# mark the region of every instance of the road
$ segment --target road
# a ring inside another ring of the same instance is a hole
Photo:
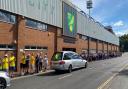
[[[110,82],[111,76],[115,75],[118,72],[116,71],[121,71],[127,64],[128,66],[128,53],[124,53],[122,57],[120,57],[109,59],[97,61],[91,62],[89,63],[88,68],[84,69],[85,68],[81,69],[75,70],[71,73],[56,73],[54,72],[43,75],[34,76],[26,78],[14,80],[11,82],[11,86],[8,88],[6,89],[103,89],[107,86],[107,82]]]

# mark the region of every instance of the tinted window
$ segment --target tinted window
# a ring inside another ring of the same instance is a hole
[[[62,57],[63,53],[62,52],[58,52],[54,54],[52,58],[53,61],[57,61],[62,60]]]
[[[72,58],[75,59],[80,59],[82,58],[78,55],[73,55]]]
[[[0,20],[3,21],[10,22],[11,23],[15,23],[16,21],[16,16],[13,15],[7,12],[1,11],[0,12]]]
[[[47,31],[48,27],[47,28],[47,24],[43,23],[30,19],[26,18],[26,26],[30,27],[44,31]]]
[[[63,60],[70,60],[72,55],[71,53],[65,53],[64,56]]]

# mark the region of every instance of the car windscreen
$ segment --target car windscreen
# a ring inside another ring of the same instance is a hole
[[[57,61],[62,60],[63,52],[58,52],[54,53],[53,58],[52,56],[52,61]]]

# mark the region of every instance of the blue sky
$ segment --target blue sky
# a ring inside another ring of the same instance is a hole
[[[92,0],[93,2],[93,9],[91,11],[91,16],[96,20],[100,22],[104,25],[107,26],[105,25],[110,25],[112,26],[115,33],[119,36],[124,34],[128,34],[128,7],[127,3],[128,5],[128,0]],[[87,13],[88,13],[87,9],[86,8],[86,0],[69,0],[76,5],[81,9]]]

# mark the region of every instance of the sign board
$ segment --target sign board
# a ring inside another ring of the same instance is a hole
[[[63,3],[63,35],[71,37],[75,37],[77,32],[77,12],[74,8],[70,6],[65,3]]]

